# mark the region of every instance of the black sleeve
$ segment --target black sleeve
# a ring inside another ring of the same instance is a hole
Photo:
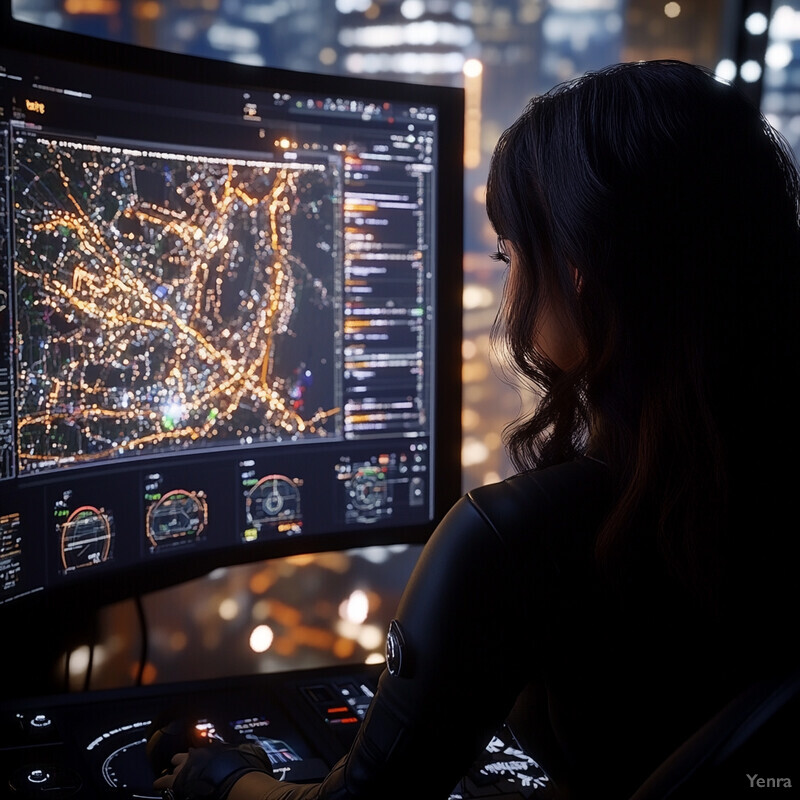
[[[453,507],[425,546],[400,602],[396,618],[403,638],[401,675],[382,672],[377,692],[352,748],[322,783],[311,786],[280,783],[266,776],[250,777],[247,783],[255,788],[246,797],[261,800],[365,800],[369,798],[447,798],[506,718],[530,671],[520,650],[525,615],[519,604],[525,577],[493,527],[467,495]],[[233,791],[234,800],[242,800],[243,794]]]

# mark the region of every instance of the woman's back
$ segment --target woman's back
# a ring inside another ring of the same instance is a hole
[[[667,575],[656,553],[644,546],[629,558],[630,571],[625,586],[611,589],[597,569],[594,551],[596,533],[614,503],[612,481],[607,467],[596,460],[580,458],[572,462],[515,476],[507,481],[470,492],[468,496],[510,550],[509,562],[518,565],[519,576],[507,575],[511,604],[516,593],[520,626],[514,657],[526,663],[529,679],[509,718],[512,731],[551,776],[559,797],[627,797],[660,762],[760,673],[771,669],[761,653],[754,661],[742,647],[742,631],[721,627],[688,602],[685,590]],[[646,530],[639,541],[652,541]]]

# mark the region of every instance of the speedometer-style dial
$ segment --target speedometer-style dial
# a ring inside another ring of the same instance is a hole
[[[111,523],[107,514],[101,509],[91,506],[81,506],[73,512],[61,526],[61,557],[63,569],[68,571],[101,563],[109,557],[112,535]]]
[[[148,509],[146,528],[148,537],[154,547],[169,541],[174,543],[180,540],[192,540],[198,538],[206,527],[208,516],[207,502],[204,493],[179,489],[167,492]]]

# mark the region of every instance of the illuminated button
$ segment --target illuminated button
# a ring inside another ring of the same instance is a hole
[[[48,782],[51,778],[50,774],[41,769],[37,768],[31,771],[28,775],[28,781],[33,784],[43,784]]]
[[[56,763],[37,763],[24,766],[15,771],[9,779],[8,784],[12,791],[14,797],[27,798],[48,798],[48,800],[60,800],[75,795],[83,785],[80,776],[73,770]]]

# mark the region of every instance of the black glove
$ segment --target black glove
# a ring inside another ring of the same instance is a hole
[[[155,778],[172,771],[174,767],[171,760],[175,754],[188,752],[192,747],[207,746],[213,741],[201,735],[193,718],[185,716],[172,717],[164,716],[167,721],[162,724],[160,720],[154,721],[151,726],[146,747],[146,754]]]
[[[235,745],[219,742],[215,742],[204,746],[191,748],[188,752],[188,758],[177,774],[171,788],[164,790],[163,797],[177,800],[225,800],[234,783],[247,772],[258,771],[272,775],[271,762],[262,747],[252,744]]]

